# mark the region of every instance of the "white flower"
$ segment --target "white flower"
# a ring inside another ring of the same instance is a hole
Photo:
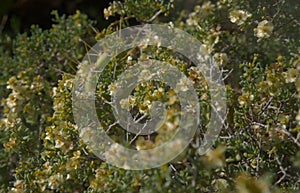
[[[128,110],[130,106],[128,98],[120,100],[120,104],[122,109],[127,109]]]
[[[140,48],[143,49],[147,48],[150,43],[150,39],[148,38],[146,39],[145,39],[142,41],[141,42],[139,45]]]
[[[191,83],[188,78],[181,78],[179,82],[180,83],[177,83],[176,87],[176,91],[181,91],[185,92],[188,91],[188,87]]]
[[[115,93],[117,86],[115,83],[110,84],[108,87],[109,92],[110,90],[110,94],[111,96]]]
[[[112,6],[110,6],[110,8],[109,6],[107,10],[105,7],[104,12],[104,16],[107,21],[109,17],[113,15]]]
[[[117,155],[118,154],[119,154],[121,147],[119,144],[115,143],[113,144],[112,144],[108,150],[104,153],[105,158],[108,160],[110,159],[110,160],[114,159]]]
[[[53,87],[52,91],[53,93],[52,97],[53,96],[54,98],[57,94],[57,87]]]
[[[202,44],[199,49],[199,54],[197,55],[197,59],[201,61],[201,62],[206,60],[210,58],[210,53],[212,52],[212,48],[211,46],[206,44]]]
[[[147,81],[151,79],[153,75],[151,73],[149,70],[143,69],[145,70],[142,70],[138,79],[139,83],[141,81]]]
[[[261,21],[258,25],[258,26],[255,30],[256,36],[259,38],[270,37],[270,36],[272,32],[274,27],[272,23],[270,21],[265,20]]]
[[[211,13],[213,11],[214,7],[214,6],[215,5],[211,4],[210,0],[209,2],[204,3],[201,8],[204,13],[207,14]]]
[[[15,95],[12,94],[11,93],[6,101],[6,105],[11,109],[15,107],[16,105],[17,107],[17,97],[16,99]]]
[[[296,119],[299,123],[300,125],[300,110],[299,108],[298,115],[297,114]]]
[[[136,97],[131,95],[129,95],[128,100],[129,105],[132,107],[135,105],[136,101]]]
[[[48,185],[49,185],[51,189],[57,189],[60,183],[62,183],[64,179],[63,180],[63,175],[59,173],[56,174],[49,177]]]
[[[196,26],[197,25],[197,21],[191,18],[188,18],[187,21],[187,25],[190,26]]]
[[[200,47],[200,54],[206,56],[204,55],[209,55],[209,54],[211,51],[208,45],[204,44],[203,43]]]
[[[227,54],[225,53],[215,53],[214,56],[215,61],[221,66],[223,66],[227,64],[228,60]]]
[[[194,8],[195,12],[198,13],[201,11],[201,6],[200,5],[196,5]]]
[[[250,15],[248,12],[241,10],[235,10],[231,12],[230,13],[230,21],[233,23],[237,23],[235,24],[240,25],[244,24],[245,21],[250,17],[251,17],[251,13]]]
[[[130,61],[132,61],[133,57],[132,59],[132,56],[128,56],[127,60]]]
[[[62,147],[64,144],[65,143],[60,140],[56,139],[55,142],[55,148],[59,148],[58,149]]]
[[[24,182],[23,180],[17,180],[16,182],[15,180],[14,187],[16,187],[11,189],[13,190],[9,192],[22,192],[25,190],[23,188],[25,187]]]
[[[298,72],[297,70],[293,68],[289,68],[287,73],[286,76],[287,76],[286,79],[286,83],[291,83],[295,82],[297,78]]]
[[[64,86],[66,88],[70,90],[72,90],[73,85],[73,81],[69,79],[65,81]]]
[[[140,107],[139,105],[139,113],[144,114],[148,114],[150,109],[151,109],[152,105],[152,102],[149,100],[144,100],[142,104],[141,105]]]
[[[197,26],[198,24],[197,20],[196,19],[197,17],[196,12],[192,12],[191,14],[190,12],[188,19],[186,21],[188,26]]]
[[[170,29],[174,28],[174,23],[173,22],[169,22],[168,25],[169,30]]]
[[[154,39],[153,42],[155,44],[156,44],[158,48],[161,46],[161,42],[159,38],[160,37],[156,35],[152,38]]]

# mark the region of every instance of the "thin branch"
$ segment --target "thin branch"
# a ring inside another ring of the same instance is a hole
[[[160,10],[156,12],[151,18],[147,20],[143,20],[142,22],[146,23],[150,23],[154,21],[162,12],[162,10]]]
[[[119,25],[121,21],[125,21],[135,17],[136,16],[132,15],[130,16],[129,16],[122,18],[119,20],[113,22],[107,27],[108,29],[116,25]]]
[[[283,181],[281,180],[284,180],[286,176],[287,175],[286,170],[287,169],[283,168],[282,163],[279,159],[277,154],[275,151],[275,158],[279,166],[280,170],[283,175],[282,176],[275,184],[276,185],[277,185]],[[285,156],[282,156],[282,160],[283,158]]]

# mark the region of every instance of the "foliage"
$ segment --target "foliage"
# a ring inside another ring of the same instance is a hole
[[[22,34],[13,39],[3,37],[0,42],[6,42],[0,49],[4,50],[6,45],[13,45],[13,52],[0,52],[1,92],[3,112],[0,128],[1,145],[0,150],[1,192],[200,192],[231,192],[248,193],[291,192],[299,190],[300,182],[300,107],[299,103],[300,91],[300,61],[299,20],[298,5],[290,1],[246,1],[228,0],[200,1],[191,13],[182,12],[177,20],[169,23],[169,28],[176,27],[187,31],[203,43],[201,51],[213,56],[218,63],[225,77],[227,96],[227,118],[222,131],[214,147],[203,156],[198,155],[199,142],[209,120],[210,98],[205,80],[195,65],[190,63],[170,49],[160,47],[159,39],[156,46],[145,46],[140,49],[133,48],[112,59],[100,78],[96,90],[96,105],[102,107],[96,111],[102,125],[107,128],[114,128],[107,132],[111,138],[123,145],[136,149],[146,149],[153,148],[169,138],[179,124],[177,114],[179,102],[173,90],[161,82],[148,81],[136,87],[127,101],[123,101],[121,105],[131,110],[132,116],[148,118],[153,100],[168,103],[168,118],[156,135],[136,138],[123,130],[115,121],[110,104],[116,77],[139,61],[148,57],[166,61],[181,70],[192,82],[197,92],[201,109],[201,125],[190,146],[173,161],[158,168],[141,171],[133,171],[116,168],[107,164],[92,154],[80,138],[77,125],[74,123],[72,111],[72,93],[75,72],[85,69],[85,64],[79,62],[85,54],[85,46],[121,28],[130,26],[133,18],[139,23],[158,23],[165,18],[159,14],[168,14],[176,3],[161,0],[151,1],[114,1],[104,12],[105,17],[119,15],[121,20],[92,35],[92,22],[79,12],[67,18],[54,13],[56,23],[51,29],[43,31],[36,26],[32,27],[30,34]]]
[[[90,21],[87,20],[87,17],[78,13],[70,18],[60,17],[54,12],[56,24],[49,30],[43,31],[36,26],[33,26],[30,35],[24,34],[19,35],[13,43],[13,53],[4,53],[3,59],[0,64],[1,72],[1,82],[7,82],[9,85],[1,85],[1,97],[8,97],[2,100],[4,118],[1,123],[1,144],[4,144],[1,148],[1,182],[4,190],[13,177],[12,175],[16,172],[21,163],[28,164],[36,164],[40,163],[39,156],[43,148],[41,139],[46,127],[50,123],[46,120],[53,112],[52,90],[63,73],[74,72],[75,70],[73,63],[82,58],[85,51],[81,46],[74,47],[74,44],[79,44],[80,39],[88,34]],[[5,87],[10,90],[10,94],[6,92]],[[28,175],[28,171],[23,175]]]

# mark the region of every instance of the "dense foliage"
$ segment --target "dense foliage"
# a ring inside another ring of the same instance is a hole
[[[2,99],[0,130],[0,192],[201,192],[237,192],[241,193],[298,192],[300,187],[300,62],[300,20],[299,5],[291,1],[273,0],[243,1],[233,0],[200,0],[191,13],[184,10],[178,14],[171,11],[179,9],[180,2],[159,0],[151,1],[126,0],[113,2],[104,12],[104,17],[119,16],[120,20],[112,23],[105,29],[98,31],[87,17],[79,12],[72,16],[60,16],[54,11],[55,23],[50,30],[42,30],[37,26],[32,26],[29,34],[20,34],[14,39],[1,34],[0,59],[0,95]],[[76,72],[86,68],[81,61],[90,45],[117,30],[138,23],[160,23],[167,20],[170,13],[176,20],[168,22],[170,28],[176,27],[188,32],[202,43],[201,51],[213,56],[223,73],[226,84],[227,102],[227,117],[221,133],[213,148],[203,156],[198,155],[199,142],[209,120],[210,98],[205,80],[197,67],[170,49],[160,47],[159,39],[156,46],[144,45],[141,49],[134,48],[111,60],[99,79],[96,92],[98,110],[97,114],[104,128],[114,128],[107,131],[111,138],[123,145],[136,149],[150,149],[169,139],[178,125],[177,113],[179,102],[173,90],[161,82],[147,81],[136,88],[129,99],[121,104],[124,108],[130,109],[133,116],[147,118],[153,101],[159,100],[168,103],[167,121],[155,135],[137,138],[121,128],[114,118],[110,103],[116,77],[138,61],[152,58],[165,61],[175,66],[191,80],[199,95],[201,111],[201,125],[190,146],[177,158],[171,162],[158,168],[140,171],[133,171],[116,168],[107,164],[95,156],[82,141],[72,114],[72,91]],[[13,47],[11,52],[6,47]]]

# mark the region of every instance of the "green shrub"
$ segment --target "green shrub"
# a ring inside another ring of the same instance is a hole
[[[187,31],[203,43],[202,50],[213,56],[224,74],[226,84],[227,104],[227,114],[223,129],[213,148],[203,156],[198,155],[199,142],[209,120],[210,98],[205,80],[195,67],[179,55],[166,48],[145,46],[141,50],[134,48],[112,59],[107,67],[102,73],[96,91],[96,105],[101,106],[97,113],[103,127],[112,127],[109,136],[123,145],[138,149],[147,149],[155,147],[171,136],[167,127],[177,128],[179,102],[172,89],[160,82],[150,81],[140,85],[133,91],[130,103],[132,114],[139,116],[149,115],[151,102],[159,100],[168,103],[168,121],[156,135],[136,138],[121,129],[120,125],[114,125],[115,121],[110,104],[115,78],[128,68],[148,56],[152,58],[170,63],[191,79],[200,99],[201,115],[201,125],[191,144],[181,155],[171,162],[158,168],[140,171],[125,170],[108,165],[93,154],[80,138],[80,134],[72,113],[72,92],[76,72],[85,68],[84,63],[80,63],[86,51],[85,47],[117,30],[131,25],[131,22],[146,23],[157,23],[167,19],[158,14],[168,15],[179,2],[126,0],[114,2],[110,7],[104,10],[105,17],[119,15],[121,19],[100,32],[93,33],[92,22],[78,12],[73,17],[60,17],[54,12],[56,24],[50,29],[43,31],[36,26],[32,27],[30,34],[22,34],[12,40],[4,38],[0,41],[13,46],[12,52],[1,52],[0,68],[1,78],[0,91],[2,99],[3,114],[0,129],[1,144],[0,151],[1,192],[170,192],[237,192],[241,193],[274,192],[291,192],[299,190],[300,144],[300,80],[299,76],[300,64],[299,18],[299,6],[290,1],[256,1],[218,0],[212,1],[202,0],[191,13],[182,12],[176,21],[169,23],[170,28],[176,27]]]
[[[57,85],[57,81],[60,79],[62,74],[68,73],[72,73],[76,71],[76,61],[81,59],[85,52],[84,47],[75,45],[80,45],[80,39],[85,37],[89,34],[91,22],[83,15],[79,13],[69,18],[59,16],[54,12],[56,24],[49,30],[43,31],[36,26],[33,26],[29,35],[25,34],[19,35],[13,42],[13,49],[12,53],[7,53],[3,56],[0,64],[1,72],[1,82],[7,82],[7,85],[0,85],[1,97],[8,97],[2,100],[4,118],[1,123],[1,134],[1,158],[1,176],[0,180],[4,191],[12,181],[17,171],[22,171],[23,177],[28,175],[32,171],[17,169],[23,164],[29,164],[24,169],[30,165],[31,169],[36,164],[41,164],[40,154],[43,150],[42,136],[46,126],[50,124],[47,120],[53,113],[53,101],[52,97],[53,87]]]

